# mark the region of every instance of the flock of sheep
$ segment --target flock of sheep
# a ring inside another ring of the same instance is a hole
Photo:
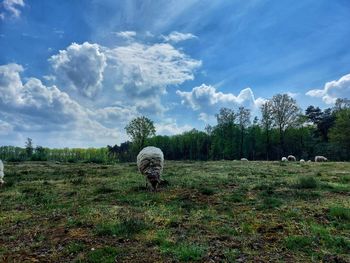
[[[290,155],[286,158],[287,157],[282,157],[281,161],[283,162],[292,161],[296,161],[296,157],[292,155]],[[325,162],[329,160],[326,157],[322,156],[315,156],[315,162]],[[305,163],[305,160],[304,159],[300,159],[300,163]],[[311,162],[311,160],[306,161],[309,162]]]
[[[156,191],[158,186],[162,181],[160,177],[162,173],[164,164],[164,157],[163,153],[158,147],[149,146],[142,149],[139,153],[137,157],[137,166],[141,174],[145,176],[146,182],[146,187],[148,182],[154,191]],[[0,159],[0,185],[4,184],[4,166],[2,161]],[[287,156],[289,157],[282,157],[281,162],[293,161],[291,162],[296,161],[296,157],[292,155]],[[328,161],[326,157],[322,156],[315,156],[315,162],[323,162]],[[242,157],[241,161],[248,161],[248,159]],[[304,159],[300,159],[300,163],[304,163],[305,161]],[[307,161],[311,163],[311,160]]]

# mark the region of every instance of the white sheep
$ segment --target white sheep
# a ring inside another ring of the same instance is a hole
[[[288,158],[288,161],[296,161],[296,160],[295,156],[291,155],[290,155],[286,158]]]
[[[300,159],[300,163],[305,163],[305,160],[304,159]]]
[[[2,160],[0,160],[0,185],[4,184],[5,183],[3,179],[4,177],[4,166]]]
[[[242,158],[239,160],[244,161],[248,161],[248,159],[246,158]]]
[[[141,150],[137,156],[137,165],[140,172],[145,176],[146,180],[146,186],[148,181],[149,182],[154,190],[156,190],[158,185],[161,181],[160,177],[163,170],[164,162],[164,157],[163,153],[159,148],[151,146],[148,146]]]
[[[282,157],[281,161],[283,162],[287,162],[289,160],[285,157]]]
[[[325,157],[323,156],[322,156],[315,156],[315,162],[325,162],[329,160]]]

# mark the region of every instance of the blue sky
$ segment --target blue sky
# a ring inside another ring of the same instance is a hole
[[[0,145],[14,145],[23,146],[27,137],[33,138],[34,144],[51,147],[95,147],[115,144],[126,140],[125,125],[136,116],[145,115],[154,120],[158,134],[176,134],[194,128],[202,130],[206,124],[215,124],[214,114],[222,107],[236,108],[242,105],[251,109],[254,114],[258,114],[261,103],[278,93],[288,93],[295,98],[303,110],[310,104],[324,108],[332,106],[337,97],[350,97],[350,2],[346,0],[293,1],[289,0],[273,1],[262,0],[240,1],[180,1],[117,1],[113,0],[85,1],[51,1],[1,0],[0,9]]]

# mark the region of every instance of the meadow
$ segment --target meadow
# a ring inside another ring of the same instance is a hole
[[[221,161],[199,162],[166,161],[163,176],[165,180],[157,192],[151,192],[145,186],[145,180],[138,171],[135,163],[111,164],[36,162],[5,163],[5,185],[0,188],[0,262],[222,262],[350,262],[350,163],[301,163]]]

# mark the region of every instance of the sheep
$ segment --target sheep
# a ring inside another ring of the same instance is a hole
[[[145,176],[146,182],[146,186],[148,181],[151,185],[153,191],[156,191],[158,185],[161,181],[160,177],[162,173],[164,164],[164,157],[163,153],[159,148],[151,146],[149,146],[142,149],[137,156],[137,164],[139,171]]]
[[[313,161],[309,160],[308,159],[307,163],[311,163]]]
[[[288,161],[296,161],[296,160],[295,156],[291,155],[290,155],[286,158],[288,158]]]
[[[285,157],[282,157],[281,161],[283,162],[287,162],[289,160]]]
[[[300,159],[300,163],[305,163],[305,160],[304,159]]]
[[[3,179],[4,177],[4,166],[2,160],[0,160],[0,185],[4,184],[5,183]]]
[[[241,158],[241,161],[248,161],[248,159],[246,158]]]
[[[329,160],[325,157],[323,156],[322,156],[315,156],[315,162],[325,162]]]

